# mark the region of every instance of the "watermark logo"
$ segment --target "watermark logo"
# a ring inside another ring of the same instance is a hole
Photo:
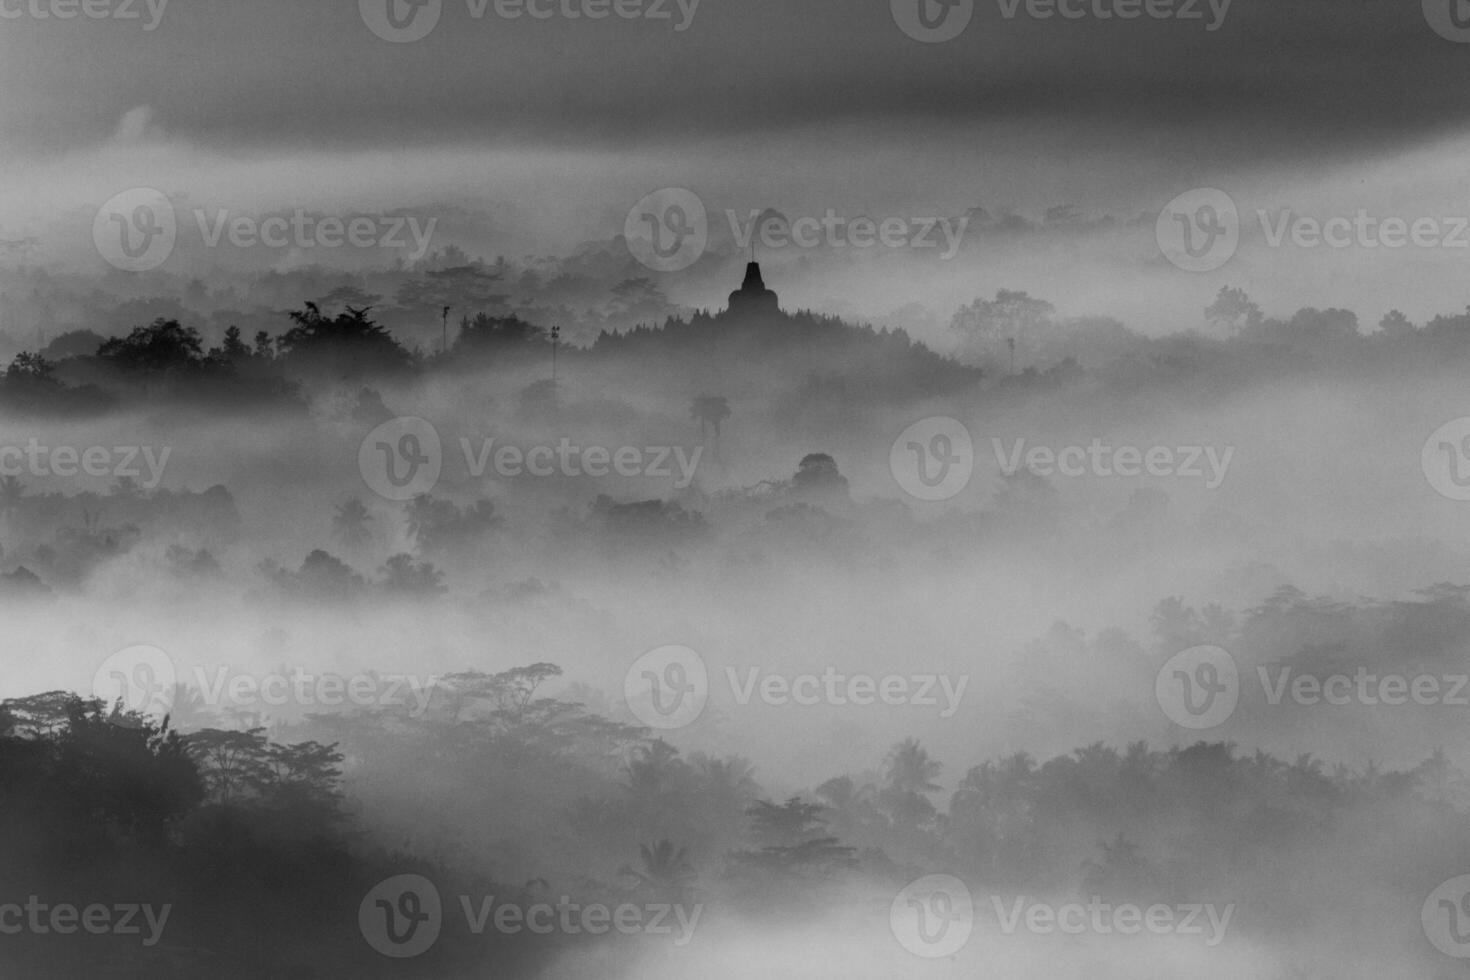
[[[501,935],[604,935],[614,930],[622,935],[670,936],[675,947],[689,945],[703,913],[703,904],[687,905],[666,903],[608,905],[600,902],[582,904],[563,894],[557,902],[543,901],[525,904],[500,900],[495,895],[473,896],[465,894],[457,897],[468,934],[478,937],[491,930]],[[446,913],[441,896],[433,883],[420,875],[401,875],[377,885],[363,900],[359,908],[359,927],[368,944],[383,956],[406,960],[425,954],[440,937]]]
[[[972,479],[975,463],[974,445],[970,432],[962,422],[948,417],[933,417],[919,421],[900,434],[890,449],[890,470],[901,489],[919,500],[934,502],[950,500],[964,491]]]
[[[1205,945],[1211,949],[1223,942],[1237,906],[1233,903],[1220,908],[1213,904],[1151,905],[1147,909],[1135,904],[1113,905],[1094,895],[1086,905],[1079,902],[1058,905],[1028,900],[1022,895],[1009,904],[999,896],[991,895],[991,903],[1001,930],[1006,935],[1012,935],[1022,928],[1034,935],[1051,935],[1059,932],[1065,935],[1137,935],[1145,931],[1153,935],[1203,936]]]
[[[975,0],[890,0],[892,16],[898,27],[910,38],[923,43],[944,43],[959,37],[968,27],[974,15]]]
[[[228,667],[218,666],[211,677],[203,666],[195,666],[192,679],[206,705],[215,708],[225,705],[237,708],[282,708],[290,705],[329,710],[347,706],[373,709],[406,708],[409,717],[417,719],[427,715],[435,692],[434,679],[416,675],[363,673],[347,676],[332,673],[314,674],[298,667],[288,674],[275,672],[257,676],[232,672]]]
[[[1427,897],[1421,909],[1421,923],[1425,935],[1438,951],[1449,957],[1460,959],[1470,958],[1470,875],[1462,875],[1444,882]]]
[[[950,875],[938,874],[924,877],[910,884],[897,894],[890,906],[890,925],[894,936],[907,951],[921,958],[932,959],[948,958],[963,949],[971,937],[975,922],[973,895],[964,882]]]
[[[87,447],[42,445],[35,437],[31,437],[24,448],[12,445],[0,445],[0,476],[31,476],[41,478],[53,477],[67,479],[83,475],[96,478],[110,477],[140,480],[144,489],[155,489],[161,484],[172,449],[168,446],[156,451],[152,446]],[[138,465],[140,459],[148,471],[146,475]]]
[[[537,902],[526,905],[508,902],[497,902],[496,896],[483,896],[476,902],[467,894],[459,899],[469,932],[478,937],[493,925],[495,932],[504,935],[516,935],[528,932],[534,935],[603,935],[613,930],[623,935],[673,936],[673,947],[682,948],[691,942],[703,911],[703,905],[656,903],[644,905],[625,903],[613,907],[602,903],[580,904],[564,894],[557,903]]]
[[[1411,246],[1422,249],[1439,248],[1470,249],[1470,216],[1422,216],[1411,219],[1399,216],[1379,217],[1360,207],[1352,218],[1342,214],[1322,219],[1296,213],[1288,208],[1279,211],[1274,217],[1266,210],[1258,209],[1257,213],[1267,247],[1281,248],[1288,244],[1301,249],[1314,249],[1324,246],[1337,250],[1356,248],[1372,250],[1382,248],[1393,250]]]
[[[442,16],[443,0],[358,0],[359,11],[364,22],[372,33],[383,40],[395,43],[411,43],[421,40],[434,30]]]
[[[744,219],[733,209],[727,209],[725,214],[737,246],[744,253],[757,238],[766,250],[775,251],[791,248],[868,249],[878,246],[892,250],[903,249],[924,250],[944,248],[939,257],[942,262],[952,260],[959,252],[970,221],[969,215],[956,218],[932,216],[922,217],[890,216],[880,220],[866,215],[850,218],[839,215],[829,207],[821,217],[806,215],[793,219],[760,211],[749,211]]]
[[[665,188],[649,194],[630,210],[625,221],[624,236],[631,254],[644,266],[658,272],[677,272],[689,268],[701,258],[709,244],[709,222],[706,207],[698,195],[684,188]]]
[[[538,445],[527,448],[508,444],[497,446],[494,438],[482,440],[477,450],[469,438],[460,438],[460,445],[469,475],[477,479],[483,478],[492,465],[496,474],[503,479],[517,479],[525,477],[546,478],[554,476],[604,478],[614,474],[626,478],[671,479],[676,489],[684,490],[694,483],[703,454],[703,447],[695,447],[691,451],[682,446],[617,447],[577,445],[564,436],[556,446]]]
[[[1074,445],[1058,449],[1045,446],[1028,446],[1025,439],[1016,439],[1008,450],[1000,438],[992,439],[992,446],[999,468],[1004,475],[1011,476],[1018,472],[1023,464],[1030,472],[1043,477],[1059,476],[1074,479],[1091,475],[1097,478],[1137,478],[1145,475],[1157,478],[1186,478],[1202,480],[1206,489],[1215,490],[1223,485],[1234,457],[1235,446],[1220,450],[1212,446],[1114,446],[1105,444],[1101,438],[1094,438],[1088,446]]]
[[[1352,677],[1342,672],[1321,676],[1308,673],[1295,674],[1291,666],[1278,668],[1274,680],[1268,667],[1258,666],[1257,671],[1268,705],[1279,706],[1289,697],[1291,703],[1304,707],[1360,705],[1365,706],[1400,706],[1412,703],[1422,707],[1470,707],[1466,692],[1470,685],[1470,674],[1423,674],[1409,675],[1394,673],[1379,675],[1360,665]]]
[[[436,943],[443,925],[443,909],[440,895],[434,884],[423,876],[408,874],[388,879],[373,888],[364,898],[359,906],[358,921],[362,935],[373,949],[384,956],[396,959],[409,959],[423,955]]]
[[[30,895],[25,905],[14,903],[0,904],[0,936],[12,936],[24,934],[70,936],[82,931],[90,935],[140,936],[142,947],[152,948],[160,943],[173,907],[167,903],[157,907],[146,903],[90,904],[82,907],[69,903],[46,904],[36,895]]]
[[[205,247],[215,249],[225,242],[237,249],[266,248],[307,250],[344,248],[405,250],[408,262],[417,262],[428,253],[438,222],[437,216],[421,222],[417,216],[349,215],[315,215],[297,207],[290,215],[276,214],[261,219],[247,215],[232,215],[228,209],[216,209],[212,215],[203,208],[194,210],[194,219]]]
[[[1168,718],[1183,728],[1200,731],[1216,728],[1223,724],[1234,714],[1240,700],[1241,686],[1238,664],[1227,651],[1218,646],[1202,645],[1180,652],[1170,659],[1157,673],[1155,692],[1158,704]]]
[[[1206,32],[1213,33],[1223,26],[1233,0],[1150,0],[1145,5],[1136,0],[997,0],[1002,16],[1007,20],[1014,20],[1024,7],[1027,17],[1038,20],[1064,19],[1070,21],[1093,19],[1104,21],[1116,19],[1128,21],[1144,16],[1154,20],[1205,21],[1207,5],[1211,18],[1205,25]]]
[[[1239,212],[1232,198],[1220,189],[1202,188],[1186,192],[1173,199],[1161,212],[1156,223],[1156,239],[1163,256],[1178,268],[1191,272],[1208,272],[1221,268],[1233,258],[1239,246],[1241,231]]]
[[[688,647],[672,645],[658,648],[643,655],[626,672],[624,684],[625,699],[631,713],[649,728],[662,731],[676,730],[690,725],[700,717],[707,705],[709,694],[708,669],[698,653]]]
[[[1421,464],[1424,475],[1432,488],[1443,497],[1457,501],[1470,501],[1470,417],[1463,417],[1448,422],[1435,431],[1426,441],[1421,452]]]
[[[969,674],[960,676],[925,674],[875,676],[868,674],[843,674],[828,666],[821,675],[809,673],[792,676],[775,673],[762,673],[759,667],[749,667],[743,680],[735,667],[726,667],[725,674],[737,704],[747,706],[757,695],[761,702],[771,707],[828,705],[837,707],[854,706],[865,707],[880,703],[887,706],[939,707],[939,718],[947,720],[957,714],[970,678]]]
[[[515,21],[524,18],[542,22],[553,19],[601,21],[613,16],[626,21],[671,22],[675,33],[683,33],[692,26],[701,0],[582,0],[465,0],[466,13],[471,21],[480,22],[492,14],[499,20]],[[359,0],[359,8],[363,21],[374,34],[384,40],[396,43],[409,43],[422,40],[438,26],[443,10],[443,0]],[[680,18],[675,22],[675,7]]]
[[[177,216],[172,204],[162,192],[151,188],[133,188],[117,194],[100,207],[94,219],[93,230],[94,245],[103,259],[116,268],[128,272],[146,272],[159,268],[171,256],[177,241],[178,227]]]
[[[767,251],[798,249],[867,250],[878,246],[887,249],[938,250],[941,261],[949,261],[959,254],[971,218],[890,216],[881,220],[867,215],[846,217],[829,208],[821,215],[805,215],[793,218],[766,210],[750,210],[744,215],[732,208],[723,212],[735,245],[743,252],[758,240]],[[680,272],[696,263],[709,247],[711,215],[700,197],[684,188],[666,188],[646,197],[628,213],[623,233],[630,251],[642,265],[659,272]]]
[[[118,651],[107,658],[94,674],[91,694],[109,708],[118,707],[125,713],[134,713],[158,719],[171,712],[178,670],[172,659],[164,650],[148,645],[136,645]]]
[[[145,7],[149,20],[142,25],[145,32],[153,32],[160,24],[170,0],[47,0],[0,0],[0,20],[15,20],[27,17],[36,20],[73,20],[80,16],[93,20],[142,21]]]
[[[381,497],[393,502],[406,502],[431,491],[438,484],[443,464],[442,443],[437,429],[428,421],[415,417],[401,417],[385,423],[374,430],[361,443],[358,456],[359,470],[367,487]]]
[[[1422,7],[1425,19],[1434,32],[1448,40],[1459,43],[1470,43],[1470,4],[1463,0],[1422,0]]]

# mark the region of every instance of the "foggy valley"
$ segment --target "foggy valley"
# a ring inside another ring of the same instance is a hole
[[[1452,978],[1470,956],[1470,290],[1461,79],[1470,74],[1470,17],[1460,0],[1334,5],[1322,0],[807,0],[363,0],[322,4],[0,1],[0,412],[0,977],[264,980],[535,978]]]

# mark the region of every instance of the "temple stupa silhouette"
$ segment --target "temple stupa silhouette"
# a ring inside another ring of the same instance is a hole
[[[766,287],[752,244],[751,258],[747,265],[746,273],[741,288],[730,295],[728,312],[735,315],[754,314],[774,314],[780,312],[777,294]]]

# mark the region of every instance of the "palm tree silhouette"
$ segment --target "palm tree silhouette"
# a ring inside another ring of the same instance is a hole
[[[355,548],[367,543],[371,538],[370,526],[372,519],[367,507],[358,498],[353,498],[337,506],[332,522],[332,531],[333,537],[350,547]]]
[[[941,764],[930,757],[928,753],[916,739],[910,738],[899,743],[890,753],[886,762],[886,774],[890,787],[901,792],[927,793],[937,791],[940,787],[935,781],[942,770]]]
[[[715,438],[715,456],[719,458],[719,440],[723,423],[731,417],[733,413],[726,398],[715,396],[701,395],[694,400],[690,408],[690,417],[701,425],[701,439],[707,439],[707,434],[712,428]]]
[[[644,888],[662,900],[678,903],[693,890],[698,874],[687,856],[688,847],[676,847],[672,841],[664,839],[653,845],[640,845],[641,867],[637,869],[625,864],[618,873],[631,879],[636,887]]]
[[[901,827],[915,830],[935,816],[935,809],[927,797],[941,788],[936,781],[942,769],[941,764],[932,758],[916,739],[911,738],[899,743],[890,753],[885,763],[885,785],[882,796],[891,816]]]

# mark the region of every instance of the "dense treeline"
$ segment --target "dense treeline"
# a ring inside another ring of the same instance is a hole
[[[890,896],[915,876],[936,871],[958,875],[980,894],[1103,898],[1111,902],[1236,903],[1238,930],[1252,941],[1303,946],[1337,936],[1358,907],[1333,895],[1370,895],[1403,913],[1382,919],[1353,941],[1398,944],[1417,923],[1417,904],[1470,850],[1465,779],[1439,753],[1410,770],[1327,768],[1307,756],[1290,762],[1212,742],[1164,750],[1095,744],[1041,763],[1023,752],[974,765],[945,794],[940,765],[913,739],[899,743],[870,773],[839,775],[785,800],[770,797],[744,759],[690,754],[573,700],[539,694],[560,669],[538,664],[493,675],[471,671],[438,679],[427,702],[316,714],[283,729],[193,727],[188,696],[181,692],[173,721],[160,722],[60,692],[7,701],[0,710],[0,821],[8,843],[0,870],[7,892],[56,902],[121,901],[173,906],[162,941],[148,947],[120,935],[57,944],[55,935],[9,937],[0,952],[12,970],[65,963],[73,976],[110,964],[108,976],[190,976],[373,977],[389,973],[357,932],[357,902],[380,880],[410,871],[433,879],[444,895],[571,896],[575,901],[699,903],[707,916],[791,922],[843,903]],[[429,957],[393,967],[395,976],[529,976],[570,946],[601,943],[632,957],[649,938],[472,934],[451,923]],[[454,788],[455,807],[442,806],[446,786]]]
[[[382,322],[367,292],[345,288],[287,313],[288,328],[277,332],[260,329],[248,340],[239,325],[206,326],[220,340],[210,348],[185,309],[109,338],[88,329],[68,331],[38,351],[22,351],[0,375],[0,408],[14,415],[87,416],[139,402],[179,401],[232,409],[301,411],[323,385],[368,380],[387,382],[536,364],[558,346],[569,363],[614,369],[629,360],[654,373],[673,367],[702,385],[726,381],[730,363],[776,363],[795,385],[783,395],[783,412],[805,412],[825,401],[902,404],[939,394],[965,392],[989,377],[1000,395],[1092,386],[1109,398],[1132,398],[1145,388],[1211,398],[1296,374],[1361,374],[1407,367],[1422,369],[1470,354],[1470,312],[1436,317],[1421,327],[1394,310],[1370,333],[1350,309],[1303,309],[1286,318],[1268,317],[1241,288],[1224,287],[1199,324],[1166,336],[1145,337],[1113,319],[1060,316],[1051,302],[1007,289],[960,308],[950,320],[942,353],[914,340],[905,329],[873,326],[806,312],[753,316],[675,309],[664,303],[633,305],[648,318],[588,335],[581,342],[551,335],[565,309],[512,311],[473,290],[450,332],[446,306],[444,329],[428,351],[407,344]]]

